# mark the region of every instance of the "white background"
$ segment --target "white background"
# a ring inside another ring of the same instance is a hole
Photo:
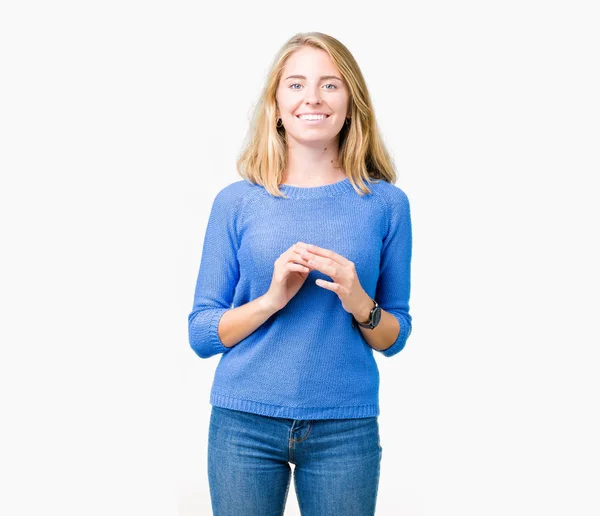
[[[381,372],[380,427],[383,456],[377,515],[386,516],[599,515],[598,315],[598,189],[600,128],[599,21],[590,1],[414,2],[352,2],[269,2],[204,5],[200,2],[108,0],[101,2],[3,2],[0,12],[0,204],[2,225],[0,394],[2,415],[0,447],[1,513],[9,515],[210,515],[206,461],[210,385],[218,357],[202,360],[188,347],[187,325],[208,215],[215,194],[238,177],[234,164],[273,56],[295,32],[317,30],[338,38],[354,54],[366,78],[382,134],[397,164],[399,185],[410,197],[413,221],[412,334],[405,349],[393,358],[377,357]],[[299,514],[292,486],[285,515]]]

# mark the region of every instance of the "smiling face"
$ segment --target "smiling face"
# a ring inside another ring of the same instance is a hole
[[[276,97],[278,108],[278,115],[282,120],[288,140],[306,143],[327,143],[337,138],[348,115],[349,91],[337,67],[326,52],[309,46],[305,46],[291,54],[285,64],[277,90]]]

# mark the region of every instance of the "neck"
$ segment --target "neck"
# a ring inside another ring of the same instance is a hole
[[[345,178],[347,174],[339,167],[338,158],[338,143],[337,139],[325,144],[321,143],[317,143],[311,146],[290,141],[288,144],[287,165],[282,182],[286,184],[301,186],[316,186],[334,183]]]

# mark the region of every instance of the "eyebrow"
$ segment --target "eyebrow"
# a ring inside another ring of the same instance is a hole
[[[326,80],[335,79],[341,81],[343,80],[334,75],[325,75],[327,76],[322,76],[321,75],[320,80]],[[288,76],[285,80],[287,80],[293,78],[302,79],[306,79],[306,77],[301,75],[290,75],[292,76]]]

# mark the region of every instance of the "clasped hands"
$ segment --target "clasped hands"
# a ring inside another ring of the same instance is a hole
[[[310,270],[317,270],[330,277],[334,281],[326,281],[322,279],[317,279],[315,284],[337,294],[345,311],[352,314],[359,320],[367,318],[373,302],[370,297],[361,286],[354,263],[343,256],[331,250],[302,242],[297,242],[281,255],[275,263],[275,268],[272,282],[268,295],[272,298],[275,309],[281,309],[297,292],[308,276]]]

